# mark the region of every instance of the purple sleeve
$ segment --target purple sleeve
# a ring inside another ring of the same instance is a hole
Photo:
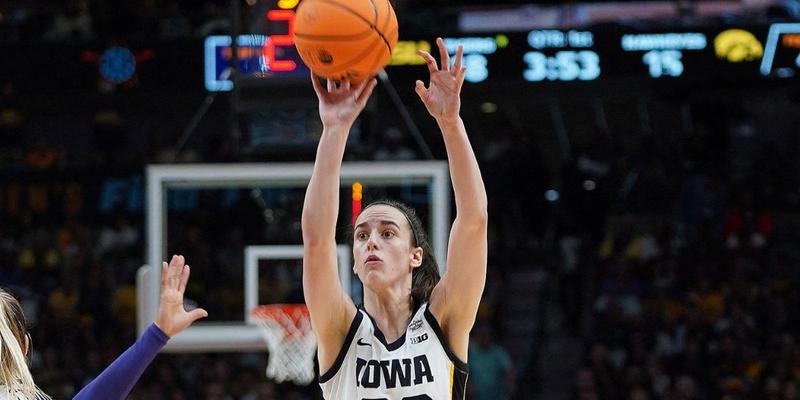
[[[146,368],[155,357],[163,346],[167,343],[169,337],[158,328],[155,324],[151,324],[141,337],[98,376],[78,393],[73,400],[110,400],[123,399],[127,396]]]

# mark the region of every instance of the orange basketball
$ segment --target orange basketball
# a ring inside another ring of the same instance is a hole
[[[317,75],[333,80],[349,80],[355,83],[361,82],[372,77],[388,63],[398,39],[398,25],[395,13],[389,0],[302,0],[297,9],[294,26],[296,47],[304,63]]]

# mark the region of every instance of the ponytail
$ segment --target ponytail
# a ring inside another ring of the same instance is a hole
[[[19,302],[5,290],[0,289],[0,383],[8,395],[8,399],[21,398],[32,400],[37,399],[51,399],[44,393],[35,385],[27,364],[28,360],[23,349],[27,334],[25,318]]]

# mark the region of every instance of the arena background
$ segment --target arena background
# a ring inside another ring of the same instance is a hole
[[[467,46],[468,83],[464,86],[462,113],[488,189],[491,221],[488,280],[471,345],[469,399],[800,399],[800,290],[800,83],[800,4],[796,0],[595,2],[394,1],[402,32],[396,54],[353,134],[345,158],[348,162],[445,160],[444,143],[411,87],[427,73],[412,53],[440,36]],[[156,164],[311,162],[320,128],[306,69],[298,63],[284,71],[265,70],[259,62],[265,36],[288,34],[283,14],[267,18],[269,10],[292,10],[298,2],[287,0],[125,0],[0,0],[0,283],[21,299],[34,336],[30,363],[36,382],[55,398],[70,398],[136,339],[136,271],[146,263],[146,166]],[[298,244],[303,190],[178,190],[168,196],[167,252],[185,254],[194,271],[187,296],[219,322],[242,317],[241,248],[249,244]],[[130,399],[320,399],[318,385],[277,384],[265,378],[267,352],[210,353],[160,354],[133,390]],[[364,186],[366,200],[388,194],[424,209],[429,201],[423,188],[404,184]],[[260,288],[265,302],[298,301],[296,284],[276,285],[277,277]],[[340,220],[343,233],[349,218],[349,188],[344,187]],[[290,45],[275,49],[284,60],[297,60]],[[231,35],[245,35],[236,52],[225,46]],[[297,265],[288,262],[279,269],[290,281]]]

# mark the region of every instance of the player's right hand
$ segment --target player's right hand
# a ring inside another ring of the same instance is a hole
[[[349,129],[365,106],[370,96],[377,84],[377,80],[373,79],[365,81],[355,86],[351,86],[349,81],[340,82],[339,84],[329,80],[327,82],[327,87],[323,87],[319,80],[319,77],[312,73],[311,77],[313,85],[319,101],[319,113],[324,127],[329,128],[342,128]]]

